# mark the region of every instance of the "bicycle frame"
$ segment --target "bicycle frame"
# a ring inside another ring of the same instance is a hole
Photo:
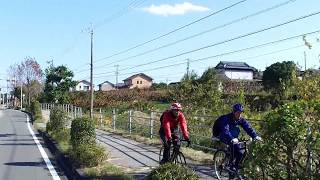
[[[215,173],[218,179],[222,179],[223,177],[228,176],[229,178],[233,177],[237,177],[238,179],[242,179],[240,173],[237,172],[239,171],[235,171],[235,172],[229,169],[230,165],[233,165],[234,157],[233,147],[227,146],[227,148],[219,149],[218,148],[214,155],[214,165]],[[241,165],[247,153],[247,141],[242,141],[238,143],[242,144],[241,145],[241,149],[244,149],[245,151],[243,157],[240,162]],[[222,156],[222,162],[218,162],[219,155]],[[225,175],[222,174],[226,173],[225,174]]]
[[[181,164],[186,165],[186,162],[184,154],[180,151],[180,148],[181,146],[179,142],[183,142],[184,140],[186,143],[186,140],[180,139],[178,141],[173,143],[173,144],[170,148],[170,155],[168,163],[169,162],[170,162],[178,164],[178,163]],[[160,150],[159,157],[159,162],[161,161],[163,154],[164,146],[162,146]]]

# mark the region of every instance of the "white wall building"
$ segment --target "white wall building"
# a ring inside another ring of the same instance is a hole
[[[79,82],[75,87],[75,91],[90,91],[90,82],[89,82],[85,80],[83,80],[79,81]]]
[[[224,75],[225,76],[229,79],[234,80],[253,80],[254,78],[254,73],[258,71],[253,67],[249,66],[247,63],[241,62],[232,62],[220,61],[216,67],[214,68],[217,69],[220,75]]]

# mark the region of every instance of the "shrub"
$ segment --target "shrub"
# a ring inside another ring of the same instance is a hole
[[[107,154],[105,154],[105,152],[104,148],[95,144],[81,144],[81,145],[74,147],[72,152],[72,156],[76,164],[77,165],[81,167],[92,167],[96,166],[100,164],[105,160],[107,159]]]
[[[266,124],[262,131],[263,143],[259,143],[254,145],[251,152],[248,153],[249,157],[245,164],[248,170],[246,173],[252,177],[256,177],[257,168],[264,172],[266,178],[267,177],[282,179],[312,179],[319,177],[320,167],[319,157],[320,157],[319,149],[320,139],[320,132],[319,134],[320,124],[319,118],[320,112],[320,102],[294,102],[283,105],[266,116]]]
[[[31,113],[34,118],[34,120],[40,120],[42,119],[42,115],[40,103],[37,101],[33,101],[31,102],[30,111]]]
[[[173,180],[195,180],[199,179],[199,178],[195,172],[191,169],[185,166],[184,166],[177,164],[167,163],[155,169],[148,175],[146,179],[149,180],[164,180],[168,179]]]
[[[72,121],[71,130],[71,143],[73,148],[74,148],[80,145],[87,144],[94,144],[95,142],[95,127],[94,123],[91,119],[86,117],[81,117],[83,118],[77,118]]]
[[[56,132],[52,134],[53,139],[59,142],[69,142],[70,140],[70,129],[61,129],[63,130],[56,131]]]
[[[67,127],[68,119],[66,113],[61,109],[57,107],[54,107],[50,112],[50,120],[47,125],[47,130],[49,133],[52,132],[59,131],[65,129]]]

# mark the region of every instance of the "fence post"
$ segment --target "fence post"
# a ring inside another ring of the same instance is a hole
[[[75,118],[78,118],[78,107],[76,106],[75,105],[74,110],[75,116],[74,114]]]
[[[113,130],[116,130],[116,109],[113,109],[112,112],[112,116],[113,126]]]
[[[82,117],[82,109],[83,108],[79,107],[80,113],[80,117]]]
[[[70,104],[67,104],[67,113],[70,118]]]
[[[100,126],[103,127],[103,125],[102,118],[103,120],[102,115],[102,109],[100,107],[99,111],[100,115],[99,119],[100,117]]]
[[[155,112],[151,111],[150,118],[150,138],[153,138],[153,128],[154,120],[153,119],[154,113]]]
[[[129,134],[133,133],[132,132],[132,110],[129,110]]]

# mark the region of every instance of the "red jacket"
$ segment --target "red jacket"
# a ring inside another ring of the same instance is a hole
[[[184,137],[184,139],[188,140],[189,138],[189,133],[188,133],[186,120],[182,112],[179,112],[177,118],[175,119],[172,115],[170,111],[166,111],[163,113],[163,117],[162,124],[164,129],[165,135],[165,136],[167,140],[172,138],[171,135],[171,129],[173,129],[178,128],[178,124],[180,124],[180,128]]]

